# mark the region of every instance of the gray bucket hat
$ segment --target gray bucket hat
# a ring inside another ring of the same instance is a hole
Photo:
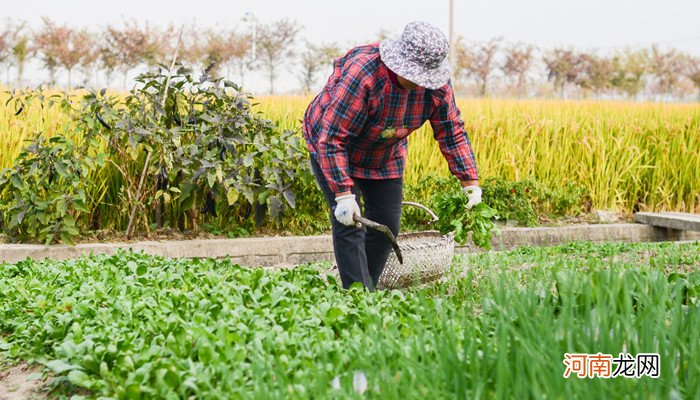
[[[449,44],[443,33],[435,26],[426,22],[412,22],[408,23],[399,37],[384,40],[379,44],[380,56],[387,67],[400,76],[420,86],[430,89],[437,89],[445,85],[450,77],[450,70],[448,57],[449,49]]]

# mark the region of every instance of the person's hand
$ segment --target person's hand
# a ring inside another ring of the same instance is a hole
[[[481,203],[482,189],[478,186],[474,185],[470,185],[462,188],[463,193],[464,193],[468,200],[467,204],[467,208],[470,209],[477,204]]]
[[[356,200],[354,194],[347,194],[335,198],[337,204],[335,210],[334,214],[337,220],[344,225],[349,226],[354,225],[359,228],[363,225],[362,224],[353,220],[353,215],[361,216],[360,208]]]

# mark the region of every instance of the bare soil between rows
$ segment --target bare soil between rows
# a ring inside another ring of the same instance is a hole
[[[0,366],[0,400],[15,400],[44,399],[48,397],[48,391],[47,387],[49,379],[44,377],[42,373],[42,367],[38,365],[29,365],[23,362],[16,365],[12,365]]]

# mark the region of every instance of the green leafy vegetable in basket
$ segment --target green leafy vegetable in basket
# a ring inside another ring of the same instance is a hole
[[[446,193],[435,195],[434,201],[439,219],[437,223],[437,229],[442,233],[454,232],[455,239],[458,243],[463,244],[467,242],[470,231],[472,234],[472,240],[474,244],[482,248],[491,249],[491,237],[493,233],[498,233],[498,229],[494,224],[493,220],[498,218],[496,210],[482,202],[467,210],[467,199],[461,192],[451,191]]]

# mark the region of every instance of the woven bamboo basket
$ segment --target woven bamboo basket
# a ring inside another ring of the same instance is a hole
[[[455,246],[454,235],[451,233],[444,235],[436,230],[423,231],[399,234],[397,238],[398,245],[403,256],[403,264],[400,263],[395,253],[391,252],[377,284],[377,289],[385,289],[404,288],[429,282],[439,279],[449,270],[453,259]],[[418,203],[404,202],[403,205],[419,207],[429,213],[432,218],[431,224],[438,220],[437,216],[428,208]],[[339,276],[337,266],[330,271],[333,275]]]
[[[391,253],[376,287],[385,289],[402,288],[434,281],[442,277],[449,269],[453,259],[455,243],[453,234],[444,235],[436,231],[423,231],[410,233],[400,234],[397,239],[400,248],[405,262],[400,264],[395,254]]]

